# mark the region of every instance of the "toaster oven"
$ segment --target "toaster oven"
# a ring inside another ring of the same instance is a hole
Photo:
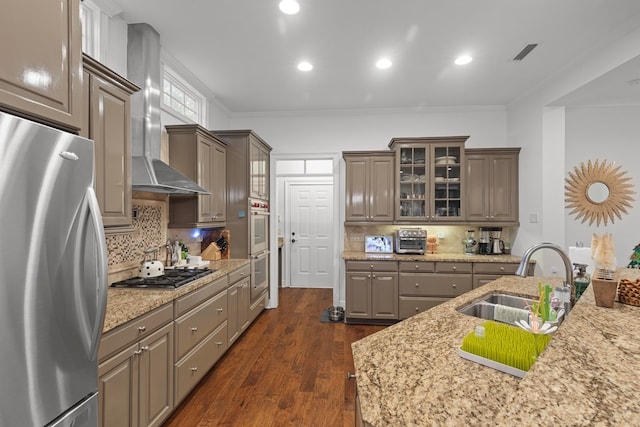
[[[395,249],[396,253],[401,254],[425,254],[426,250],[427,230],[420,228],[401,228],[396,231],[395,240],[396,240]]]

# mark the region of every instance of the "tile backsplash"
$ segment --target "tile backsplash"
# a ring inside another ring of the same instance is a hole
[[[138,265],[144,256],[144,249],[151,247],[158,247],[166,242],[167,206],[167,201],[147,200],[139,200],[133,199],[133,207],[138,213],[137,217],[133,219],[133,232],[122,234],[107,235],[108,267],[110,273],[121,271]],[[158,253],[159,258],[164,255]]]
[[[428,237],[440,233],[444,233],[444,237],[439,239],[438,253],[464,253],[462,241],[466,236],[466,230],[474,229],[476,241],[479,237],[479,227],[459,225],[460,226],[426,225],[416,225],[407,226],[387,225],[346,226],[345,225],[344,244],[344,251],[353,251],[360,252],[364,251],[364,237],[368,235],[386,235],[393,236],[396,230],[400,228],[413,227],[420,227],[426,229]],[[505,243],[510,245],[515,234],[514,230],[507,228],[503,228],[502,239]]]

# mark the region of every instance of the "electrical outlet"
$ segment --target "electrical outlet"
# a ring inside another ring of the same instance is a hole
[[[555,275],[556,274],[558,273],[558,270],[556,266],[552,266],[551,269],[551,273]]]
[[[439,239],[444,239],[445,237],[446,236],[444,231],[438,231],[437,234],[436,234]]]
[[[350,240],[353,241],[364,241],[364,236],[361,234],[353,234],[350,236]]]

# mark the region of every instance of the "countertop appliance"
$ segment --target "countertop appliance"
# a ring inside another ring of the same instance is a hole
[[[176,289],[214,272],[216,270],[212,270],[205,268],[180,268],[170,269],[166,268],[163,275],[152,277],[135,277],[116,282],[111,285],[112,287],[123,288],[143,288],[166,289]]]
[[[396,253],[401,254],[424,254],[426,250],[427,230],[417,227],[413,227],[411,228],[401,228],[397,230],[395,236],[396,240],[395,249]]]
[[[98,347],[103,326],[107,294],[107,251],[101,214],[93,187],[94,165],[94,144],[90,140],[5,113],[0,112],[0,232],[5,246],[0,260],[0,427],[26,426],[41,427],[98,427]]]

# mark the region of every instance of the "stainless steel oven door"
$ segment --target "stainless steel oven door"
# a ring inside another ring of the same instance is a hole
[[[251,210],[250,221],[250,255],[254,255],[259,253],[268,249],[268,236],[269,216],[268,212],[260,210]]]
[[[251,271],[252,275],[251,282],[250,298],[252,302],[259,298],[268,288],[269,280],[269,251],[264,251],[251,257]]]

